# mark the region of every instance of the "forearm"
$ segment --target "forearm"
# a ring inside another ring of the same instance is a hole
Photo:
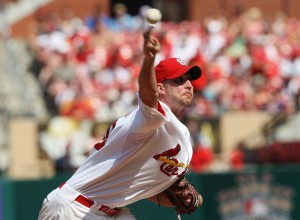
[[[160,45],[158,41],[155,37],[153,37],[151,33],[152,29],[148,29],[144,34],[144,44],[143,48],[144,52],[144,57],[140,73],[138,80],[139,90],[139,95],[142,102],[152,108],[157,108],[158,104],[158,94],[156,78],[154,70],[154,62],[156,54],[158,53],[160,49]]]
[[[157,108],[158,100],[158,93],[157,88],[156,79],[153,68],[154,68],[154,58],[150,57],[144,57],[140,73],[138,80],[139,88],[139,93],[140,97],[144,104],[154,108]]]
[[[168,207],[172,207],[174,206],[167,197],[164,192],[162,192],[157,195],[153,196],[147,199],[154,203],[158,204],[160,206]]]

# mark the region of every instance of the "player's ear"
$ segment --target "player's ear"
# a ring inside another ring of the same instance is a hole
[[[160,95],[164,94],[163,95],[165,94],[165,89],[163,83],[157,83],[158,94]]]

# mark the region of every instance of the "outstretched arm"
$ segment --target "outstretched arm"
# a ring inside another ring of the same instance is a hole
[[[154,72],[154,62],[156,54],[158,53],[160,49],[160,45],[158,41],[155,37],[152,36],[152,30],[150,27],[144,34],[144,45],[143,49],[144,51],[144,56],[141,69],[138,80],[139,88],[139,94],[140,98],[145,105],[147,105],[152,108],[157,108],[158,104],[158,93],[155,73]]]

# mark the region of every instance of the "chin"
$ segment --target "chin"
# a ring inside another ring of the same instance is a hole
[[[192,101],[186,101],[185,104],[186,107],[191,107],[192,105]]]

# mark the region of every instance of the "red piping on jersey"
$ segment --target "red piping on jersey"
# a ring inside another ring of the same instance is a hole
[[[165,112],[162,107],[159,101],[158,104],[157,110],[164,116],[165,116]]]

